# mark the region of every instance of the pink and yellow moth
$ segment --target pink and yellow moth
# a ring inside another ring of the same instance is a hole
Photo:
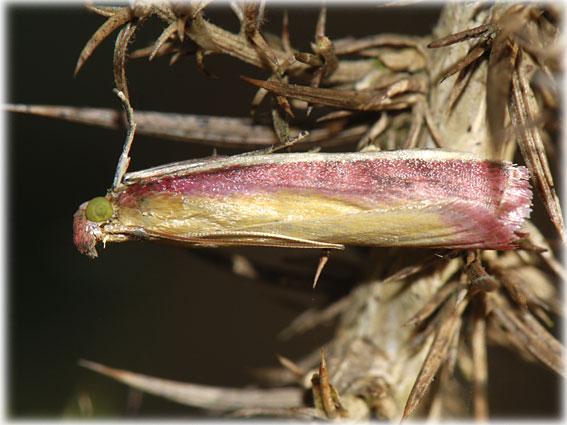
[[[210,158],[172,164],[126,174],[122,182],[105,196],[81,205],[74,217],[74,241],[79,251],[93,257],[97,257],[97,242],[114,242],[138,239],[175,241],[191,246],[253,245],[304,248],[328,248],[343,249],[344,245],[391,246],[506,250],[516,248],[525,219],[529,216],[532,196],[526,168],[506,161],[491,161],[469,154],[441,150],[414,149],[391,151],[346,153],[309,153],[257,154]]]

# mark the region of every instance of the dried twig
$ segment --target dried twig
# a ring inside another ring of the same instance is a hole
[[[225,411],[254,407],[265,409],[301,407],[303,403],[303,390],[294,388],[278,389],[238,389],[217,387],[185,383],[151,377],[146,375],[135,373],[120,369],[111,368],[91,361],[81,360],[80,365],[124,383],[134,388],[184,404],[207,409]]]
[[[564,354],[564,349],[560,343],[532,318],[530,313],[525,311],[518,316],[503,297],[498,294],[494,294],[490,299],[490,307],[496,319],[509,333],[513,334],[515,339],[532,355],[558,374],[564,376],[565,373],[563,360]]]
[[[451,281],[438,290],[431,299],[427,301],[425,305],[409,320],[403,326],[417,326],[433,314],[458,287],[458,281]]]
[[[348,298],[344,297],[331,304],[321,311],[311,309],[304,312],[298,316],[285,328],[280,332],[279,337],[284,340],[298,334],[306,332],[324,323],[327,323],[331,320],[339,315],[348,305]]]
[[[542,200],[551,220],[559,233],[563,241],[567,243],[567,234],[563,220],[560,203],[556,193],[552,175],[550,171],[544,146],[540,134],[535,125],[537,107],[526,77],[522,62],[523,55],[519,51],[517,68],[512,78],[512,93],[510,113],[512,122],[518,141],[518,145],[529,169],[536,190]]]
[[[144,111],[136,111],[137,133],[179,141],[205,144],[217,147],[226,147],[247,149],[277,145],[279,141],[273,130],[272,126],[259,124],[255,124],[251,118],[237,118]],[[98,126],[113,129],[123,129],[125,118],[123,113],[114,109],[40,105],[6,105],[5,109],[9,111],[32,114]],[[360,124],[346,128],[339,122],[338,125],[331,125],[309,130],[309,135],[298,144],[307,147],[318,145],[333,146],[358,140],[368,129],[368,124]],[[290,135],[297,135],[301,130],[296,127],[290,127]]]
[[[480,293],[472,301],[472,312],[471,316],[472,326],[471,344],[472,348],[473,372],[473,376],[474,384],[473,388],[474,394],[474,412],[476,421],[487,421],[489,417],[488,394],[488,367],[486,347],[486,294]]]
[[[399,81],[385,88],[370,90],[356,91],[316,88],[287,84],[273,81],[265,81],[242,77],[247,82],[277,94],[313,103],[330,106],[342,109],[350,109],[362,111],[378,111],[392,109],[404,109],[413,104],[420,98],[414,94],[427,92],[427,83],[423,76],[416,75]]]
[[[116,40],[114,52],[113,66],[115,86],[118,91],[122,92],[129,102],[130,98],[127,83],[125,65],[128,45],[134,34],[139,24],[139,21],[135,23],[128,22],[120,31]]]
[[[81,52],[73,74],[76,76],[84,64],[103,40],[107,37],[114,31],[122,26],[133,18],[134,16],[132,9],[126,7],[117,9],[113,15],[109,16],[107,20],[91,37]],[[98,13],[99,13],[100,8],[90,9]],[[106,13],[102,16],[108,16]]]
[[[466,299],[459,300],[455,297],[451,303],[447,306],[436,334],[435,338],[412,389],[402,415],[402,420],[407,419],[415,409],[421,400],[445,358],[452,340],[457,329],[460,317],[468,303]]]
[[[494,24],[484,24],[477,27],[452,34],[437,40],[433,41],[426,46],[429,48],[437,48],[446,46],[466,40],[477,37],[483,36],[488,32],[494,30]]]

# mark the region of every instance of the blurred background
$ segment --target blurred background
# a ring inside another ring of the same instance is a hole
[[[79,359],[89,359],[106,365],[173,380],[223,386],[244,386],[252,382],[251,372],[254,368],[278,365],[276,353],[294,359],[322,346],[332,333],[332,324],[286,342],[277,336],[298,313],[344,294],[364,273],[369,250],[354,248],[332,256],[315,292],[310,288],[319,252],[282,249],[234,249],[229,252],[250,255],[265,272],[256,281],[233,274],[225,250],[189,249],[142,242],[109,245],[95,261],[77,252],[72,242],[72,216],[80,203],[105,193],[110,186],[125,133],[44,118],[7,113],[6,147],[9,179],[9,274],[7,278],[7,378],[8,414],[13,418],[51,418],[75,417],[87,412],[78,407],[90,402],[95,417],[197,417],[204,412],[137,392],[77,365]],[[75,79],[72,74],[81,49],[105,19],[78,6],[33,6],[11,3],[7,7],[7,102],[120,108],[113,89],[112,56],[115,34],[103,42]],[[214,56],[204,59],[209,70],[219,78],[211,79],[198,70],[191,56],[170,67],[167,59],[129,61],[126,68],[134,109],[246,117],[256,89],[239,79],[240,74],[264,79],[264,73],[227,57]],[[501,349],[490,351],[490,405],[493,417],[556,417],[559,413],[559,380],[542,366],[525,362],[516,355]],[[375,8],[367,4],[350,6],[330,5],[327,21],[327,35],[332,39],[388,32],[422,35],[430,33],[439,15],[439,7]],[[159,140],[138,135],[132,148],[130,171],[212,154],[212,147]],[[314,36],[318,7],[289,8],[292,46],[307,52]],[[239,31],[239,22],[228,8],[209,7],[205,13],[212,22],[232,31]],[[164,24],[153,18],[137,31],[133,48],[145,47],[161,33]],[[265,27],[278,35],[281,31],[282,8],[269,6]],[[226,149],[220,154],[237,153]]]

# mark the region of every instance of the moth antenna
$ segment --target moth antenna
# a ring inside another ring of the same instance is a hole
[[[125,110],[127,118],[128,128],[126,139],[121,155],[120,155],[112,186],[112,190],[114,190],[120,185],[129,165],[130,159],[128,155],[132,144],[136,128],[136,124],[134,120],[134,111],[128,99],[122,91],[113,88],[114,93],[119,97]]]

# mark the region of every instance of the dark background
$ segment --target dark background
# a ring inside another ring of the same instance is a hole
[[[320,284],[328,288],[312,292],[310,288],[317,253],[279,249],[245,250],[266,265],[292,265],[296,275],[283,274],[255,281],[235,276],[214,250],[185,249],[149,243],[110,244],[96,261],[78,253],[72,243],[72,216],[80,203],[105,193],[111,182],[124,139],[124,133],[42,118],[8,113],[9,232],[7,377],[8,414],[13,418],[34,417],[58,418],[78,415],[77,399],[89,395],[97,417],[194,416],[203,412],[144,394],[141,401],[123,385],[79,367],[76,362],[81,358],[162,378],[213,385],[243,386],[251,382],[251,368],[277,365],[276,352],[294,359],[324,344],[331,330],[324,328],[284,343],[276,336],[300,311],[326,301],[328,293],[348,288],[349,277],[362,273],[351,259],[357,248],[332,258]],[[82,47],[105,19],[80,7],[34,7],[15,4],[7,7],[8,38],[7,85],[9,103],[70,105],[119,108],[119,104],[112,92],[112,51],[115,34],[103,43],[74,80],[73,69]],[[167,59],[130,61],[126,66],[134,109],[246,117],[255,90],[238,78],[240,74],[263,78],[262,72],[229,58],[209,57],[205,62],[219,80],[208,78],[198,70],[190,57],[170,68]],[[493,416],[552,417],[559,415],[558,380],[542,366],[526,363],[502,349],[490,351],[490,399]],[[330,7],[326,33],[332,38],[389,32],[429,34],[440,12],[434,8],[379,8],[354,6],[347,8]],[[137,136],[132,149],[130,170],[209,155],[212,148]],[[317,8],[290,9],[292,45],[307,52],[315,30]],[[134,48],[145,46],[159,34],[163,26],[155,17],[136,32]],[[238,20],[226,9],[208,8],[210,21],[237,32]],[[278,34],[281,29],[281,9],[269,7],[266,26]]]

